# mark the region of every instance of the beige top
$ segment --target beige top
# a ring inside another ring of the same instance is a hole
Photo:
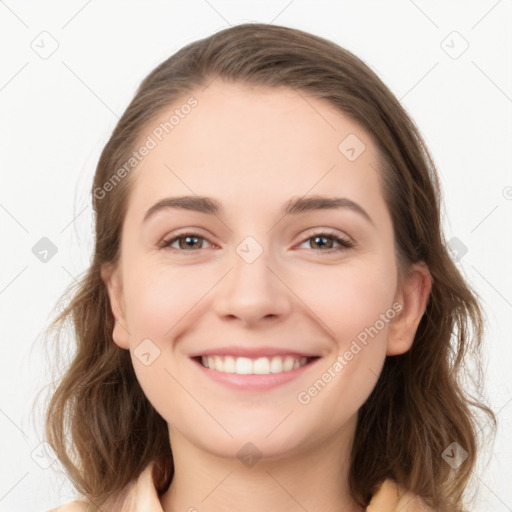
[[[388,479],[383,482],[371,500],[366,510],[368,512],[433,512],[432,509],[428,508],[420,498],[402,488],[393,481]],[[152,479],[152,464],[149,464],[132,486],[123,504],[122,509],[118,512],[163,512],[159,498]],[[88,509],[85,501],[74,501],[47,512],[84,512]]]

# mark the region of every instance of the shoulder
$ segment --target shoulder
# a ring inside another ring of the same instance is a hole
[[[372,498],[367,508],[367,512],[434,512],[420,497],[405,489],[394,481],[390,479],[386,479],[380,486]]]
[[[156,489],[154,485],[152,474],[153,462],[150,462],[137,478],[136,477],[119,496],[108,500],[101,508],[104,511],[128,512],[141,511],[163,512]],[[76,500],[46,512],[88,512],[88,502],[83,500]]]
[[[87,502],[80,500],[75,500],[77,501],[70,502],[61,506],[57,508],[52,509],[46,512],[87,512]]]

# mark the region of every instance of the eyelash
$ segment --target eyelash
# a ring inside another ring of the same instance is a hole
[[[312,234],[301,242],[299,245],[312,239],[318,237],[330,238],[339,243],[341,247],[326,249],[328,250],[314,249],[310,249],[318,251],[325,254],[331,254],[341,252],[354,247],[355,245],[351,240],[340,237],[335,233],[327,231],[320,231]],[[176,250],[184,253],[188,252],[192,253],[197,251],[192,249],[189,251],[169,247],[177,240],[188,237],[194,237],[208,241],[207,239],[198,233],[194,232],[183,232],[169,239],[163,239],[159,247],[162,249],[170,248],[172,250]]]

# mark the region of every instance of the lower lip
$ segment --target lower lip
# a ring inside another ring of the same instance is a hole
[[[232,373],[227,373],[214,370],[205,367],[198,361],[192,358],[192,360],[206,376],[213,380],[230,388],[239,390],[262,391],[274,388],[289,382],[299,377],[309,370],[319,359],[315,359],[306,365],[296,369],[279,373],[261,374],[251,374],[247,375]]]

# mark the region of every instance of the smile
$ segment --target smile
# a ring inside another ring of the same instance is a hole
[[[259,357],[254,359],[245,357],[223,356],[202,356],[198,359],[205,368],[219,372],[243,375],[256,375],[273,374],[287,372],[300,368],[306,365],[316,358],[312,357],[276,356],[270,357]]]

